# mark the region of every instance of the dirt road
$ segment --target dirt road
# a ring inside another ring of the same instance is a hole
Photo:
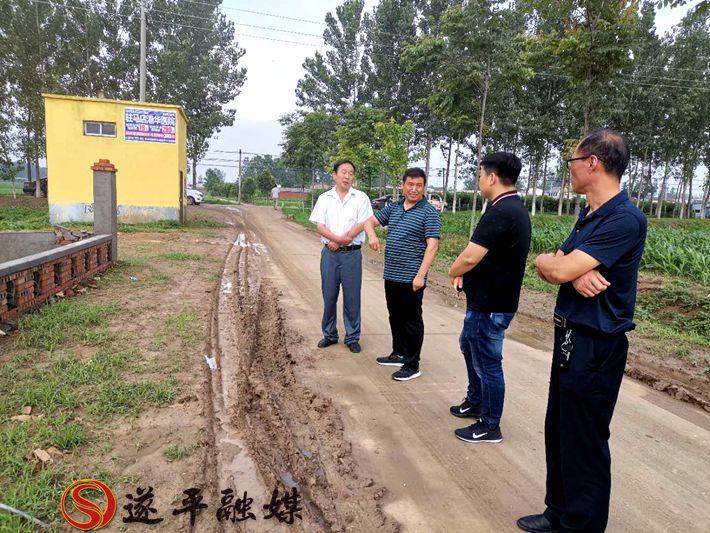
[[[454,439],[453,430],[465,424],[449,415],[447,407],[461,400],[465,389],[465,369],[457,343],[464,310],[463,300],[457,309],[431,289],[425,294],[424,315],[426,333],[422,356],[422,378],[404,384],[391,380],[391,369],[376,365],[373,358],[390,352],[390,337],[379,263],[365,254],[362,297],[363,301],[362,354],[352,355],[343,344],[322,351],[314,347],[320,335],[321,302],[319,272],[320,243],[316,235],[268,208],[238,207],[248,238],[258,243],[262,298],[279,304],[284,320],[273,323],[284,349],[292,353],[288,372],[293,371],[294,382],[277,385],[298,399],[301,386],[331,400],[342,418],[345,446],[352,444],[352,463],[344,472],[366,480],[371,477],[388,491],[380,503],[385,515],[384,528],[398,522],[403,531],[513,531],[516,517],[543,510],[544,484],[543,424],[548,384],[550,353],[507,339],[503,352],[507,387],[502,429],[505,441],[499,445],[470,445]],[[613,492],[609,531],[710,531],[710,415],[695,407],[675,400],[628,378],[624,380],[612,427]],[[343,482],[344,486],[330,493],[333,514],[359,492],[357,484]],[[318,431],[319,418],[312,405],[304,404],[301,423]],[[256,461],[276,461],[267,454]],[[257,331],[263,347],[264,331]],[[362,506],[352,512],[370,512]]]

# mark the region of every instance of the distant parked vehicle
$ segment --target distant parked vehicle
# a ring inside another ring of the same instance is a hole
[[[384,208],[387,204],[392,203],[393,199],[393,194],[389,194],[371,200],[371,204],[373,209],[380,209]]]
[[[27,181],[29,180],[23,182],[23,193],[26,195],[35,196],[36,189],[36,185],[37,181]],[[47,178],[40,178],[40,190],[43,197],[47,197]]]
[[[195,189],[190,188],[186,188],[185,193],[186,198],[189,205],[198,205],[203,202],[204,197],[202,192]]]

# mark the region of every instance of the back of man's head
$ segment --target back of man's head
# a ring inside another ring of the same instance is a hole
[[[582,140],[576,150],[582,155],[596,155],[601,162],[606,171],[620,179],[628,165],[629,159],[629,152],[628,147],[624,138],[620,133],[609,129],[600,129],[589,134]]]
[[[497,175],[502,185],[509,186],[515,185],[522,169],[522,164],[519,158],[514,154],[506,152],[495,152],[485,156],[481,162],[481,167],[488,173],[495,172]]]

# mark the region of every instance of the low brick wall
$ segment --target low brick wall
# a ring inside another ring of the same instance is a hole
[[[99,235],[50,250],[0,264],[0,322],[15,319],[21,314],[40,305],[52,296],[90,278],[95,275],[106,270],[116,258],[110,257],[112,239],[111,235]]]

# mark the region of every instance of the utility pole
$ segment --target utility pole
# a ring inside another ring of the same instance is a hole
[[[242,173],[241,169],[242,163],[242,151],[243,150],[239,149],[239,153],[238,174],[238,203],[242,204],[241,203],[242,195]]]
[[[145,13],[144,0],[141,0],[140,7],[140,62],[139,73],[140,77],[139,86],[139,101],[144,102],[145,100],[146,84],[146,18]]]

